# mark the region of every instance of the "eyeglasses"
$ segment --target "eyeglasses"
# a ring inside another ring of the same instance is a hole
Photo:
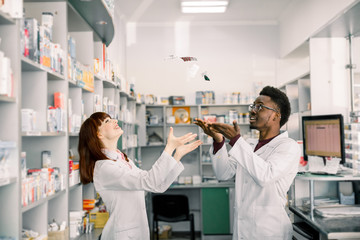
[[[249,113],[250,112],[254,110],[255,112],[259,112],[262,108],[264,108],[277,112],[279,111],[275,109],[270,107],[265,106],[261,104],[250,104],[248,108]]]

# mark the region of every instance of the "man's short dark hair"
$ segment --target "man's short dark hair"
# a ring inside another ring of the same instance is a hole
[[[286,94],[279,89],[271,86],[266,86],[261,90],[260,95],[264,95],[270,97],[273,102],[279,107],[281,116],[280,125],[281,128],[288,120],[291,112],[291,108],[289,100]]]

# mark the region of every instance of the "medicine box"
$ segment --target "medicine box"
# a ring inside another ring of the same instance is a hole
[[[169,99],[169,104],[172,105],[185,105],[185,97],[183,96],[170,96]]]
[[[172,227],[168,225],[164,225],[164,226],[159,227],[159,239],[170,239],[172,235]]]

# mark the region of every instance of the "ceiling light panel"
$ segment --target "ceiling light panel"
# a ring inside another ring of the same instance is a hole
[[[221,7],[219,6],[226,7],[228,5],[228,1],[182,1],[181,4],[182,7]]]
[[[226,7],[183,7],[182,10],[183,13],[224,13],[226,11]]]
[[[181,3],[181,9],[183,13],[223,13],[225,12],[228,5],[228,1],[221,0],[207,1],[199,1],[183,0]]]

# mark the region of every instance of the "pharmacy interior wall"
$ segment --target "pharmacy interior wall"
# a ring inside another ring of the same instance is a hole
[[[349,91],[350,87],[349,72],[345,67],[348,62],[348,50],[345,38],[312,38],[310,41],[311,87],[311,99],[312,105],[311,109],[312,115],[331,114],[336,114],[341,113],[344,117],[344,122],[349,122],[350,93]]]
[[[180,26],[185,37],[178,32],[174,24],[156,24],[152,25],[139,25],[126,33],[133,36],[133,42],[128,42],[127,51],[127,79],[135,82],[137,92],[160,96],[179,95],[186,96],[187,104],[195,104],[195,91],[212,90],[216,92],[217,103],[222,103],[223,93],[238,91],[243,93],[252,92],[254,82],[262,82],[266,84],[274,85],[276,77],[276,60],[278,52],[278,30],[276,25],[223,25],[217,24],[191,25],[187,28]],[[195,62],[184,62],[180,59],[165,59],[171,55],[175,54],[180,57],[187,56],[196,57],[199,69],[194,78],[189,78],[189,69]],[[206,72],[211,80],[206,82],[200,73]],[[176,36],[182,40],[179,42]]]
[[[311,37],[324,27],[327,24],[355,4],[359,0],[344,0],[340,1],[336,0],[297,0],[291,2],[285,10],[279,20],[279,43],[280,49],[279,53],[280,58],[285,57],[299,47]]]

